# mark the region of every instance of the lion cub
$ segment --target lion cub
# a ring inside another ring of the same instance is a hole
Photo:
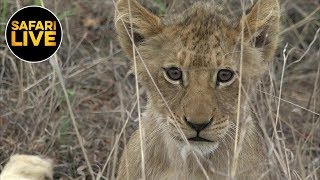
[[[122,156],[118,173],[118,179],[201,179],[241,179],[245,180],[268,179],[268,171],[266,151],[263,141],[261,131],[257,126],[257,121],[250,116],[249,97],[254,91],[256,84],[265,72],[274,55],[278,39],[280,7],[278,0],[260,0],[244,15],[237,20],[231,20],[223,14],[223,8],[210,3],[196,3],[189,9],[179,15],[162,19],[148,11],[135,0],[119,0],[117,4],[115,23],[121,46],[130,59],[136,57],[137,75],[140,82],[147,90],[148,100],[146,115],[143,119],[142,125],[144,133],[143,149],[141,149],[139,130],[133,134]]]
[[[165,179],[169,180],[180,179],[240,179],[244,180],[269,179],[266,152],[261,133],[257,126],[257,121],[250,116],[249,96],[254,92],[255,86],[266,70],[275,52],[278,39],[279,23],[279,4],[277,0],[259,0],[248,12],[236,21],[232,21],[223,14],[222,8],[210,3],[196,3],[191,8],[180,14],[170,18],[162,19],[145,9],[135,0],[119,0],[117,4],[115,22],[116,28],[122,48],[130,59],[137,58],[137,75],[141,83],[147,90],[149,99],[146,114],[142,123],[144,134],[143,145],[141,150],[139,130],[133,134],[122,156],[118,173],[118,179]],[[15,155],[10,160],[0,176],[1,180],[19,179],[24,180],[39,180],[52,179],[52,165],[50,161],[35,156]]]

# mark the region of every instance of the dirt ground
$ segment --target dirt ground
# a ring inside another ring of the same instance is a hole
[[[55,164],[54,179],[91,179],[72,121],[66,99],[70,100],[76,123],[90,163],[95,175],[103,173],[102,179],[115,179],[118,159],[131,133],[138,128],[134,75],[129,67],[129,62],[120,48],[116,36],[113,23],[114,5],[113,0],[44,0],[43,4],[57,15],[61,21],[64,32],[62,45],[54,58],[58,60],[63,77],[67,93],[66,97],[58,77],[58,73],[52,67],[48,61],[37,64],[30,64],[20,61],[10,52],[5,43],[4,30],[6,22],[15,11],[24,6],[36,4],[41,5],[42,1],[36,0],[0,0],[0,162],[0,172],[10,156],[17,153],[34,154],[52,158]],[[280,157],[272,160],[273,164],[272,169],[279,179],[287,179],[282,162],[284,158],[283,154],[288,154],[288,159],[291,179],[320,179],[320,2],[316,0],[281,0],[282,16],[281,39],[275,60],[269,72],[257,88],[258,93],[254,100],[254,111],[266,136],[267,143],[271,146],[280,142],[280,146],[274,146],[272,152],[279,152]],[[189,6],[195,0],[143,0],[143,4],[153,12],[161,16],[167,13],[174,13]],[[235,16],[243,11],[238,7],[239,0],[218,0],[228,8],[229,14]],[[143,110],[146,103],[145,90],[141,86],[140,97]],[[273,126],[279,106],[279,122],[277,127]],[[276,129],[282,139],[276,139],[271,136]],[[281,83],[281,101],[278,101]],[[251,0],[245,0],[247,6],[251,4]]]

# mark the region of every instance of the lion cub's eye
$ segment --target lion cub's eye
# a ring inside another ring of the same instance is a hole
[[[182,72],[180,68],[176,67],[169,67],[171,68],[166,68],[164,69],[166,73],[167,77],[174,81],[176,81],[181,80],[182,76]]]
[[[217,83],[225,83],[231,81],[233,79],[234,73],[232,70],[225,69],[221,69],[221,71],[220,69],[217,75]]]

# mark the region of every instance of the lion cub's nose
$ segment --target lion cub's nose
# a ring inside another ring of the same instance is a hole
[[[202,130],[209,126],[212,123],[213,119],[214,118],[210,118],[207,122],[203,123],[193,123],[193,120],[189,118],[186,117],[184,118],[188,126],[195,130],[198,133]]]

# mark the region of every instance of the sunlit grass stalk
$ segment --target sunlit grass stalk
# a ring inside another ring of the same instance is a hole
[[[83,143],[83,139],[78,129],[78,127],[71,105],[68,95],[67,90],[65,86],[64,79],[60,68],[58,63],[57,56],[58,55],[55,55],[49,59],[50,63],[52,67],[55,71],[56,72],[62,88],[63,90],[63,91],[67,105],[70,117],[72,121],[73,127],[75,131],[77,138],[87,165],[87,167],[91,176],[92,180],[96,179],[95,178],[94,173],[91,166],[86,150]]]

